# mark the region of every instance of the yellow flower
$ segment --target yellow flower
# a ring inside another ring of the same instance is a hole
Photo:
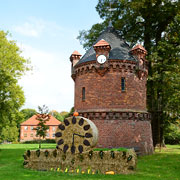
[[[74,171],[75,170],[71,170],[72,174]]]
[[[90,174],[90,169],[88,169],[88,174]]]
[[[53,168],[49,169],[52,171],[53,171]]]
[[[113,171],[109,171],[105,173],[108,174],[114,175],[116,173]]]
[[[79,173],[79,169],[77,169],[77,173]]]
[[[84,174],[86,172],[83,171],[80,173]]]
[[[68,168],[67,169],[66,167],[65,172],[68,172]]]
[[[60,171],[60,168],[57,168],[57,171]]]
[[[95,174],[95,172],[92,172],[92,174]]]

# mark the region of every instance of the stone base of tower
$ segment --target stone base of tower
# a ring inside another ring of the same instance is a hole
[[[99,132],[99,138],[98,142],[97,147],[106,148],[117,148],[121,147],[132,148],[138,149],[141,155],[152,154],[154,150],[153,146],[152,135],[151,124],[150,119],[150,115],[149,113],[127,112],[115,112],[117,113],[109,112],[99,112],[101,113],[96,112],[94,113],[80,113],[80,115],[85,117],[93,121],[97,127]]]

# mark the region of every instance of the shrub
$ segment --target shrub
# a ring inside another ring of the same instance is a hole
[[[169,144],[173,145],[176,144],[180,144],[180,127],[176,124],[170,124],[170,125],[166,131],[165,135],[164,136],[165,140],[165,144]]]
[[[55,139],[45,139],[47,140],[42,140],[41,142],[42,144],[51,143],[56,143]],[[38,144],[39,142],[39,140],[34,140],[32,141],[27,141],[21,143],[23,144]]]

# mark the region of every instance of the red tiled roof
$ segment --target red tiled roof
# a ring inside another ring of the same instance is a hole
[[[30,125],[34,125],[35,126],[40,122],[36,119],[37,117],[37,115],[33,115],[32,117],[22,123],[21,122],[21,126]],[[46,125],[49,125],[47,126],[52,125],[58,125],[62,122],[59,121],[54,117],[50,115],[50,117],[49,121],[46,121]]]
[[[101,46],[106,46],[110,44],[103,39],[101,39],[101,40],[97,42],[94,46],[94,47]]]
[[[77,51],[76,50],[70,55],[77,55],[81,56],[81,54]]]
[[[140,49],[146,52],[147,52],[146,49],[141,45],[140,44],[136,45],[134,48],[133,47],[131,51],[138,49]]]

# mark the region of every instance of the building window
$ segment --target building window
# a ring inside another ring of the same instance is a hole
[[[55,132],[56,128],[54,127],[53,126],[52,131]]]
[[[31,130],[34,130],[34,128],[35,127],[31,126]]]
[[[49,133],[48,134],[47,132],[46,137],[49,137]]]
[[[28,126],[26,126],[25,125],[24,130],[28,130]]]
[[[27,133],[24,133],[24,137],[27,137]]]
[[[31,133],[30,137],[33,137],[33,133]]]
[[[123,76],[121,79],[121,91],[125,91],[125,78]]]
[[[85,87],[83,87],[82,90],[82,101],[85,101]]]
[[[53,133],[52,137],[55,137],[55,133]]]

